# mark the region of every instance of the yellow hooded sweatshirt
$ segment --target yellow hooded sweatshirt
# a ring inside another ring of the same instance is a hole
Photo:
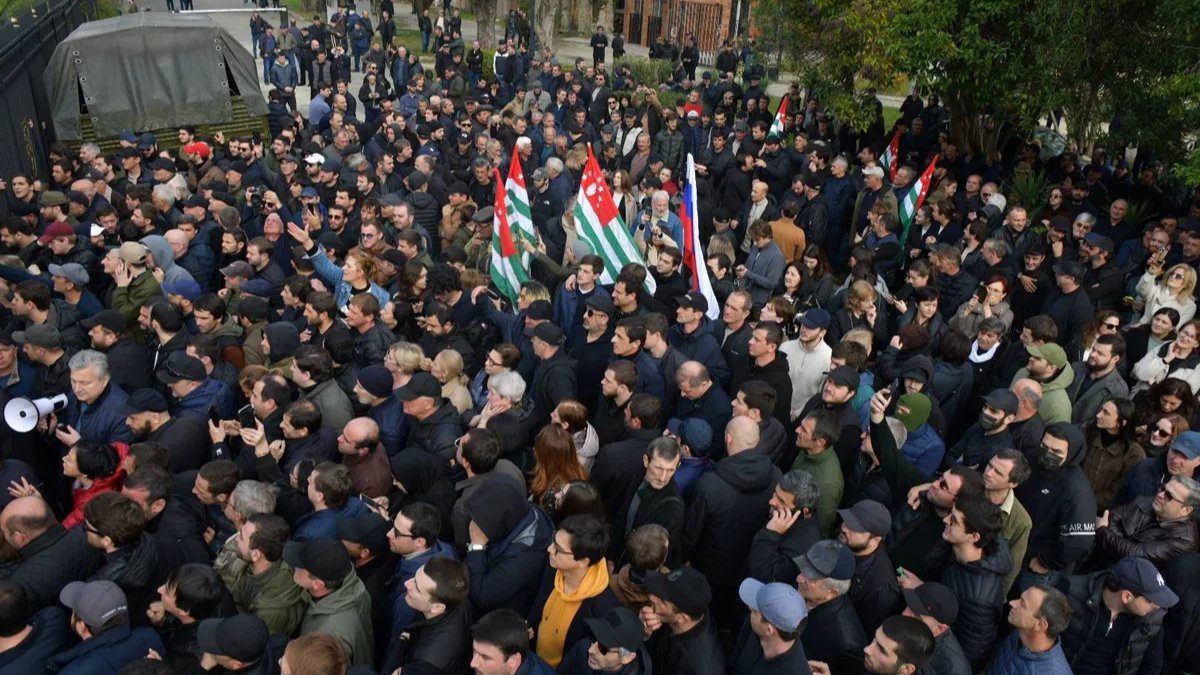
[[[552,667],[557,667],[563,658],[564,644],[570,626],[583,601],[601,594],[609,587],[609,575],[606,560],[602,558],[599,562],[589,567],[578,588],[570,594],[565,593],[563,574],[560,570],[555,573],[554,587],[548,597],[544,606],[541,620],[537,630],[536,653]]]

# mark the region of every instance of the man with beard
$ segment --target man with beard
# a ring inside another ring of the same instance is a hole
[[[950,512],[958,498],[965,495],[980,495],[983,491],[983,480],[978,472],[957,464],[945,472],[916,501],[918,507],[912,508],[901,505],[894,519],[889,553],[893,561],[900,567],[922,579],[938,578],[949,554],[948,548],[942,537],[944,526],[943,520]],[[870,402],[870,436],[871,446],[879,462],[881,472],[887,480],[895,501],[903,500],[911,489],[929,481],[929,477],[904,458],[885,420],[885,412],[892,400],[886,389],[876,393]]]
[[[1111,400],[1129,398],[1129,387],[1117,369],[1125,356],[1126,344],[1124,338],[1117,334],[1104,334],[1097,338],[1086,361],[1073,364],[1074,381],[1067,391],[1073,401],[1071,422],[1079,425],[1093,419],[1103,404]]]
[[[172,417],[168,412],[168,403],[163,395],[152,389],[140,389],[131,394],[124,407],[127,425],[133,432],[136,441],[160,443],[168,448],[168,466],[174,474],[199,469],[210,457],[210,442],[204,418],[191,415]]]
[[[87,329],[92,348],[105,353],[108,360],[112,380],[128,392],[152,386],[152,372],[150,368],[149,355],[144,346],[137,343],[126,331],[127,324],[125,315],[118,310],[108,309],[80,322],[83,327]]]
[[[850,508],[837,511],[843,520],[837,538],[847,546],[854,555],[855,569],[851,582],[849,596],[868,634],[872,634],[886,618],[893,615],[900,604],[901,592],[890,557],[882,541],[891,529],[892,518],[885,505],[872,500],[862,500]]]

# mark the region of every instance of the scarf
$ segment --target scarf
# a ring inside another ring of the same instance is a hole
[[[969,356],[970,362],[978,364],[989,362],[994,356],[999,346],[999,341],[989,350],[980,354],[977,338],[972,344]]]

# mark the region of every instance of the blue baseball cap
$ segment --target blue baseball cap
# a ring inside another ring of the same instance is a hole
[[[785,632],[795,632],[808,614],[805,601],[798,591],[790,585],[776,582],[765,584],[753,578],[746,578],[739,587],[739,596],[744,604],[751,609],[760,613],[768,623]]]
[[[1164,609],[1172,608],[1179,600],[1178,595],[1166,585],[1163,576],[1151,562],[1143,558],[1130,556],[1122,559],[1116,563],[1110,571],[1109,582],[1116,587],[1145,597],[1158,606]]]
[[[812,308],[805,312],[802,319],[802,325],[807,328],[814,328],[827,329],[830,325],[832,320],[832,316],[827,310],[820,308]]]
[[[202,294],[202,290],[198,283],[193,279],[187,278],[183,278],[172,281],[168,281],[163,284],[162,289],[166,295],[178,295],[183,297],[189,301],[193,301]]]
[[[1175,440],[1169,448],[1175,450],[1185,455],[1189,460],[1193,460],[1200,456],[1200,432],[1194,431],[1183,431]]]
[[[696,418],[683,419],[673,418],[667,424],[668,430],[690,448],[695,455],[702,456],[706,455],[712,444],[713,438],[713,430],[710,424],[704,420]]]

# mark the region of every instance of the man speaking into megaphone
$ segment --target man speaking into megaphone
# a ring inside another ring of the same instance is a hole
[[[67,360],[69,389],[67,406],[62,412],[46,416],[39,422],[38,429],[48,435],[52,435],[62,444],[64,452],[81,439],[105,443],[132,441],[132,431],[125,424],[124,406],[127,399],[127,393],[111,381],[107,359],[103,353],[92,350],[82,350]],[[55,370],[65,358],[57,329],[43,324],[12,335],[14,340],[23,345],[26,356],[48,370]],[[43,394],[57,393],[44,387]]]

